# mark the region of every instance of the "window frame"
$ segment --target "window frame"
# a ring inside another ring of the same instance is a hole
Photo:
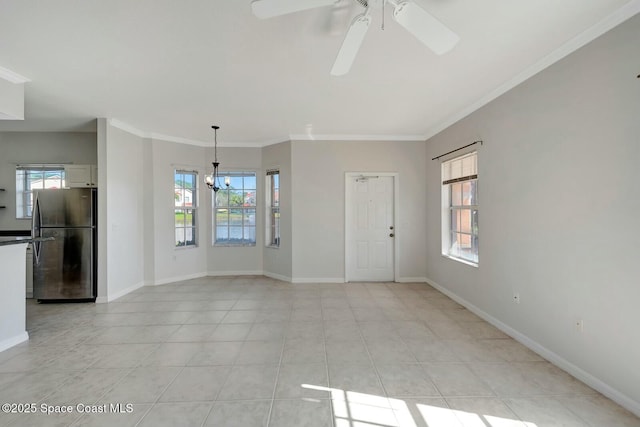
[[[479,248],[479,205],[478,196],[479,192],[478,163],[478,151],[471,151],[442,162],[441,166],[442,218],[442,256],[478,268],[480,259]],[[450,168],[453,163],[474,156],[472,168],[466,174],[463,172],[453,177]],[[461,240],[453,236],[468,236],[472,257],[464,257],[459,250],[454,250],[453,245]],[[461,204],[456,204],[453,200],[454,186],[459,186],[459,194],[456,195]],[[469,231],[463,231],[460,227],[463,222],[468,223]],[[466,183],[470,183],[469,190],[466,194],[464,188]],[[459,219],[454,223],[454,215]],[[469,213],[464,215],[464,211]]]
[[[174,221],[174,231],[175,249],[180,249],[197,248],[199,245],[198,238],[199,224],[199,215],[198,211],[199,199],[198,194],[199,190],[198,171],[183,169],[174,169],[174,205],[173,209]],[[196,187],[191,188],[191,204],[187,208],[187,198],[183,196],[181,205],[176,204],[178,195],[177,191],[185,191],[189,189],[186,185],[186,180],[183,179],[181,186],[177,184],[178,175],[188,175],[193,177],[192,181]],[[182,226],[178,225],[177,215],[180,211],[184,211],[184,222]],[[184,230],[184,244],[181,244],[177,237],[178,229]],[[192,217],[191,225],[187,227],[187,211],[191,211]],[[192,236],[192,240],[186,241],[187,229],[191,229]]]
[[[225,182],[233,183],[234,178],[242,178],[242,188],[235,188],[224,186],[216,193],[212,191],[212,217],[211,244],[215,247],[253,247],[257,245],[257,232],[258,228],[257,219],[257,212],[258,174],[256,170],[236,169],[232,170],[220,171],[219,175],[225,177]],[[225,227],[225,224],[218,224],[218,217],[219,211],[227,210],[227,218],[226,222],[227,232],[227,240],[218,238],[218,227]],[[245,203],[239,206],[231,204],[229,195],[231,191],[241,191]],[[240,227],[242,238],[235,241],[231,240],[232,227]],[[233,224],[231,216],[233,210],[242,212],[240,221],[240,224]],[[255,184],[255,188],[245,187],[245,178],[253,178]],[[245,239],[245,231],[253,229],[252,240]],[[223,205],[219,204],[222,195],[227,194],[227,203]],[[249,204],[246,203],[246,197],[253,192],[253,202]],[[253,215],[253,221],[251,221],[251,215]]]
[[[271,169],[266,172],[265,188],[267,188],[265,200],[266,217],[265,226],[265,246],[271,248],[279,248],[281,243],[280,228],[280,182],[281,174],[279,169]],[[277,175],[277,183],[275,178]]]
[[[50,164],[38,163],[36,164],[22,164],[16,165],[16,180],[15,184],[16,194],[16,199],[15,214],[17,220],[31,220],[33,215],[26,215],[29,209],[32,214],[33,206],[33,190],[46,189],[45,185],[47,180],[44,175],[45,172],[60,172],[59,187],[48,187],[60,189],[65,188],[66,184],[65,164]],[[30,187],[28,177],[39,172],[42,173],[42,187],[38,188]],[[18,175],[22,175],[21,179]]]

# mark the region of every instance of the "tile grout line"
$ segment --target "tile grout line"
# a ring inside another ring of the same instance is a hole
[[[324,307],[322,303],[322,298],[321,296],[320,301],[321,318],[323,337],[323,347],[325,366],[325,376],[329,390],[330,395],[329,400],[329,407],[331,423],[331,427],[336,427],[335,424],[336,422],[334,414],[335,414],[333,400],[333,394],[331,388],[330,378],[329,373],[329,364],[326,344],[327,342]]]
[[[153,402],[145,413],[136,424],[135,427],[139,426],[157,404],[162,396],[173,384],[181,373],[187,368],[189,363],[195,356],[194,353],[189,360],[185,362],[185,363],[172,379],[162,390],[158,395],[154,402]],[[201,341],[191,342],[193,341],[185,342],[174,342],[168,341],[173,334],[179,330],[181,326],[186,325],[183,323],[171,334],[166,337],[160,344],[159,349],[162,344],[181,344],[196,343],[200,344],[205,343]],[[216,401],[214,400],[202,422],[201,427],[205,423],[211,412]],[[152,352],[139,362],[140,364],[154,353]],[[216,323],[211,333],[213,333],[221,323]],[[216,397],[218,396],[227,379],[231,372],[230,371]],[[179,402],[166,402],[169,403],[181,403]],[[137,367],[142,367],[141,364]]]
[[[375,373],[378,382],[384,394],[388,404],[393,414],[394,418],[399,425],[400,421],[397,416],[396,413],[391,404],[389,394],[382,380],[373,356],[372,356],[361,328],[360,323],[356,317],[356,322],[358,326],[358,330],[361,339],[363,343],[371,364]],[[377,307],[378,304],[375,298],[373,299]],[[367,291],[370,295],[371,293],[368,288],[366,288]],[[385,320],[388,320],[384,314]],[[353,307],[350,308],[353,309]]]
[[[201,427],[204,427],[207,421],[214,409],[218,401],[219,396],[230,377],[233,371],[233,369],[236,365],[237,359],[240,355],[239,353],[235,359],[225,379],[222,383],[208,411],[206,416],[202,419]],[[211,334],[213,334],[222,323],[221,323],[232,310],[235,305],[240,301],[240,297],[227,312],[213,330]],[[187,363],[186,362],[185,369],[191,360],[195,357],[195,353]],[[246,337],[239,351],[241,352],[245,342],[246,342]]]
[[[161,391],[145,413],[138,421],[135,425],[135,427],[139,426],[150,413],[155,406],[159,401],[162,396],[175,381],[180,374],[185,370],[186,365],[181,367],[181,368],[167,385]],[[168,335],[160,344],[160,346],[167,343],[169,338],[172,334]],[[151,357],[151,352],[148,356],[139,362],[140,365],[146,358]],[[135,369],[141,367],[139,364]],[[174,333],[177,332],[178,328]]]
[[[446,398],[438,386],[425,369],[422,362],[420,362],[415,354],[407,344],[404,337],[399,335],[400,340],[406,345],[409,351],[416,361],[418,365],[422,371],[430,381],[436,391],[438,392],[439,396],[432,396],[436,399],[440,399],[445,402],[448,409],[452,409],[449,404]],[[419,319],[418,319],[430,332],[436,334],[429,328],[427,323]],[[410,308],[402,301],[403,306],[408,309]],[[376,366],[376,372],[379,374]],[[388,395],[385,387],[385,393]],[[420,296],[421,299],[425,297]],[[396,420],[399,422],[401,420]],[[389,320],[389,322],[393,322]],[[395,417],[395,410],[394,415]]]
[[[272,394],[266,421],[265,427],[268,427],[271,423],[271,419],[273,411],[278,383],[283,359],[284,353],[287,337],[287,333],[286,331],[282,340],[280,355],[278,365],[276,370],[276,374]],[[293,310],[291,305],[289,309],[289,314],[287,324],[289,327]],[[288,332],[288,326],[287,329]]]

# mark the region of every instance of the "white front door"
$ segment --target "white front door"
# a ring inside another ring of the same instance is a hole
[[[394,215],[394,176],[387,176],[347,175],[346,226],[346,281],[394,281],[395,230]]]

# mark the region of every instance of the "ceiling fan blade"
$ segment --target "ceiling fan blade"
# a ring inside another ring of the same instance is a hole
[[[395,20],[409,32],[434,52],[439,55],[443,54],[449,51],[456,45],[459,40],[459,36],[415,3],[407,1],[402,1],[396,5],[393,15]]]
[[[346,74],[350,69],[360,48],[371,22],[370,15],[362,14],[355,17],[351,24],[340,49],[337,56],[331,71],[331,75],[338,76]]]
[[[327,6],[334,4],[338,0],[254,0],[251,4],[252,11],[255,16],[261,19],[265,19],[273,17],[309,9]]]

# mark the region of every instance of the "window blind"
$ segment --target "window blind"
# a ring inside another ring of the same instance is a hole
[[[477,151],[469,154],[447,161],[442,164],[442,175],[443,185],[475,179],[477,179]]]

